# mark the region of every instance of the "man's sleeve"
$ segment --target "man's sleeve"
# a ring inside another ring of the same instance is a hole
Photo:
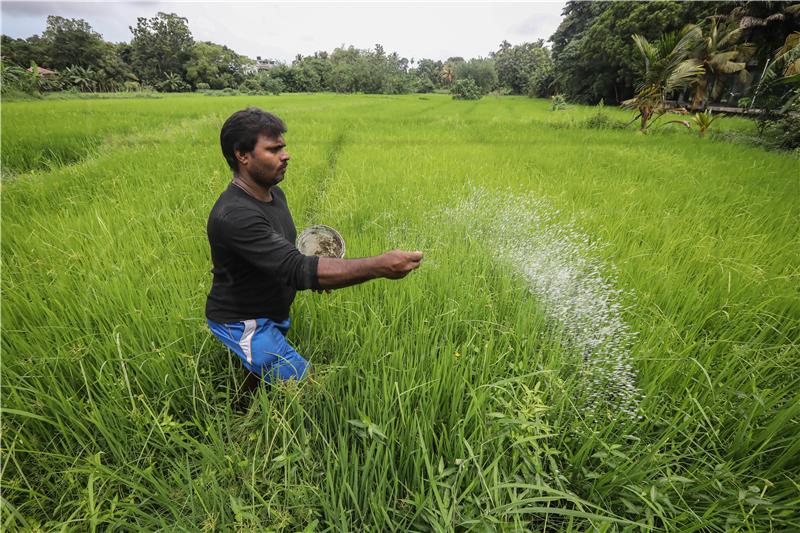
[[[266,274],[281,280],[297,290],[320,289],[317,272],[319,257],[302,255],[296,247],[273,229],[267,219],[255,213],[236,214],[232,217],[230,213],[220,219],[220,236],[223,243],[239,256]]]

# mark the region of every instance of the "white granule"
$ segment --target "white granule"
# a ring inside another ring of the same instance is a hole
[[[450,223],[457,222],[464,225],[470,234],[480,238],[527,280],[531,292],[541,303],[547,315],[566,335],[568,350],[575,354],[581,369],[581,395],[588,415],[621,413],[631,417],[639,417],[638,405],[642,395],[636,385],[637,377],[631,362],[631,351],[636,335],[622,317],[621,292],[612,268],[595,257],[599,245],[570,225],[558,224],[556,217],[558,213],[541,200],[509,193],[499,194],[476,187],[468,199],[444,213]]]

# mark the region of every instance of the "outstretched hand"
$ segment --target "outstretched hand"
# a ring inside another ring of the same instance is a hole
[[[404,277],[413,270],[419,267],[423,258],[423,253],[419,251],[410,252],[397,249],[381,254],[382,265],[384,269],[383,277],[390,279],[400,279]]]

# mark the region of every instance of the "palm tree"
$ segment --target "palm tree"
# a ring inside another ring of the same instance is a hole
[[[443,81],[449,86],[453,83],[455,76],[455,70],[454,66],[450,63],[445,63],[442,68],[440,76]]]
[[[747,59],[754,52],[754,47],[750,43],[736,44],[743,32],[738,20],[720,21],[721,17],[713,16],[709,19],[708,31],[698,42],[693,54],[694,58],[700,61],[705,71],[696,81],[692,104],[692,108],[696,109],[704,105],[708,88],[712,88],[711,97],[712,101],[717,99],[724,88],[724,84],[721,78],[726,75],[738,72],[743,82],[747,82],[749,76],[745,61],[735,61]]]
[[[634,42],[644,61],[644,77],[634,97],[621,103],[624,108],[639,110],[636,118],[641,118],[641,131],[645,131],[651,118],[662,115],[666,110],[665,102],[666,96],[675,90],[689,85],[705,72],[697,59],[689,58],[692,49],[702,34],[700,28],[694,25],[688,25],[679,34],[671,33],[665,34],[652,44],[642,35],[632,35]]]

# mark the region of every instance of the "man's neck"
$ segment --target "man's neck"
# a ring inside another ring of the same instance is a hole
[[[234,174],[232,183],[242,189],[249,195],[263,202],[272,202],[272,196],[271,188],[266,188],[256,183],[251,179],[249,177],[238,174]]]

